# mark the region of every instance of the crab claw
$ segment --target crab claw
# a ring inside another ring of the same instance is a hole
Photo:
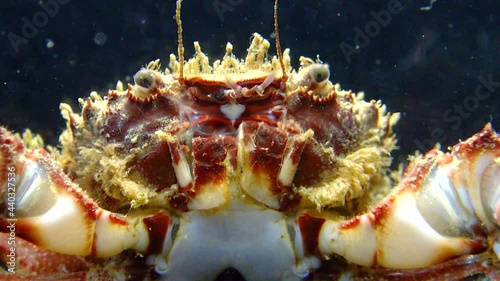
[[[491,247],[500,258],[500,137],[488,124],[483,130],[466,141],[455,145],[450,153],[443,153],[437,150],[430,151],[421,159],[417,160],[407,169],[400,185],[383,201],[368,213],[343,222],[325,221],[319,232],[319,251],[324,255],[338,254],[351,262],[365,266],[379,266],[402,269],[426,267],[437,264],[457,256],[482,252]],[[488,238],[493,241],[493,245],[488,245]]]
[[[1,178],[0,187],[3,192],[3,198],[0,221],[0,232],[15,231],[16,235],[41,247],[59,253],[74,255],[92,255],[98,257],[107,257],[115,255],[126,249],[134,249],[139,252],[162,251],[164,247],[168,247],[169,243],[163,243],[173,226],[173,220],[164,212],[126,216],[112,213],[101,208],[88,198],[80,188],[70,180],[49,156],[48,152],[42,149],[25,152],[20,141],[5,130],[0,127],[0,148],[1,152],[0,161],[2,171],[8,170]]]

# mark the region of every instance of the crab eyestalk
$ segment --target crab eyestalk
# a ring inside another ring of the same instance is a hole
[[[99,207],[85,195],[83,191],[66,176],[57,166],[44,149],[38,149],[24,154],[23,147],[9,146],[16,138],[0,127],[2,137],[0,145],[6,153],[1,154],[2,169],[8,166],[3,166],[7,161],[16,168],[17,174],[14,191],[3,179],[0,186],[5,193],[15,192],[15,202],[8,201],[11,195],[3,197],[2,212],[0,219],[0,229],[6,232],[8,226],[15,223],[16,235],[21,237],[43,248],[60,253],[74,255],[92,255],[98,257],[107,257],[115,255],[127,249],[134,249],[139,252],[160,252],[167,249],[169,245],[167,238],[158,241],[157,237],[166,238],[172,229],[174,222],[165,212],[126,216],[115,214]]]
[[[365,266],[380,266],[399,269],[418,268],[434,265],[460,255],[480,253],[490,246],[500,258],[499,234],[500,222],[499,212],[500,208],[500,138],[488,124],[482,131],[466,141],[454,146],[451,152],[446,154],[436,150],[429,151],[423,159],[416,160],[407,170],[403,181],[390,196],[368,213],[343,222],[325,221],[319,234],[319,249],[322,254],[327,255],[337,254],[354,263]],[[488,245],[488,237],[492,237],[493,245]]]

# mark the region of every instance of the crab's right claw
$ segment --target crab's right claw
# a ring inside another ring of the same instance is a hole
[[[365,266],[374,266],[378,265],[388,268],[407,269],[429,267],[461,255],[476,254],[491,248],[500,259],[500,137],[488,124],[483,130],[467,140],[454,146],[450,153],[444,153],[433,149],[421,159],[415,161],[406,171],[402,182],[389,196],[370,212],[345,222],[326,221],[320,231],[320,251],[326,255],[337,254],[345,257],[348,261]]]

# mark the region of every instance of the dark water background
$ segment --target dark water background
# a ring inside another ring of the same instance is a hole
[[[499,26],[500,4],[498,0],[474,1],[470,0],[434,1],[431,10],[421,10],[431,1],[338,1],[332,0],[310,1],[303,0],[289,1],[281,0],[279,10],[280,31],[282,48],[291,48],[292,61],[297,68],[299,55],[314,57],[319,54],[322,61],[331,64],[331,81],[341,83],[343,88],[355,91],[365,91],[367,99],[381,99],[391,112],[402,112],[402,118],[396,128],[399,135],[401,149],[395,156],[410,154],[416,149],[429,150],[437,140],[447,146],[467,137],[481,129],[489,120],[500,131],[500,37]],[[27,127],[42,135],[48,144],[56,144],[58,136],[65,126],[58,109],[61,101],[71,104],[74,109],[78,109],[77,98],[87,97],[93,89],[104,95],[119,79],[126,82],[147,62],[160,58],[167,67],[169,54],[176,51],[175,1],[78,1],[74,0],[26,1],[2,0],[0,4],[0,60],[0,124],[21,133]],[[213,60],[221,58],[227,41],[233,42],[235,55],[245,57],[252,32],[257,32],[270,39],[273,29],[273,1],[227,0],[184,0],[182,13],[186,58],[193,54],[192,42],[198,40],[202,48]],[[391,14],[391,22],[377,23],[374,15],[382,15],[392,5],[402,5],[402,10]],[[40,4],[50,2],[58,8],[47,14]],[[357,38],[360,30],[366,35],[366,27],[371,34],[368,41]],[[353,55],[345,56],[345,48],[354,48],[357,42],[359,47]],[[37,29],[26,30],[27,21]],[[275,54],[274,44],[270,53]]]

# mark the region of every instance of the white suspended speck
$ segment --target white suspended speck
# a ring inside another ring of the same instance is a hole
[[[94,39],[95,44],[99,45],[103,45],[105,44],[107,40],[107,36],[106,34],[102,32],[99,32],[94,35]]]
[[[423,11],[430,11],[433,7],[434,3],[438,1],[436,0],[430,0],[429,5],[427,6],[420,7],[420,10]]]
[[[52,39],[48,38],[46,40],[45,38],[45,43],[47,48],[50,49],[54,47],[55,46],[55,42]]]

